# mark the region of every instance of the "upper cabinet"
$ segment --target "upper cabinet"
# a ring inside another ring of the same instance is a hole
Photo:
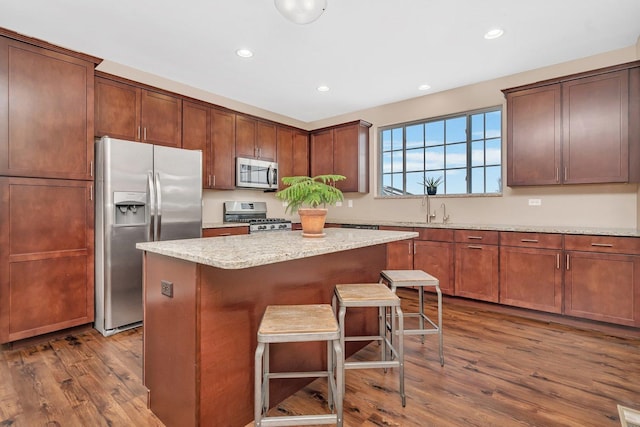
[[[279,180],[279,189],[284,188],[280,179],[287,176],[309,176],[309,137],[307,132],[282,126],[277,126],[277,157]]]
[[[323,174],[337,174],[344,175],[348,179],[336,183],[337,187],[344,192],[352,192],[369,193],[369,129],[372,125],[364,121],[356,121],[328,128],[320,129],[311,133],[310,146],[310,171],[312,176]]]
[[[245,115],[236,114],[236,156],[262,159],[276,161],[276,124],[269,122],[264,122]]]
[[[3,106],[0,110],[0,175],[68,179],[91,180],[93,164],[94,70],[95,63],[91,59],[38,47],[9,38],[0,37],[0,102]]]
[[[141,87],[113,76],[99,74],[96,78],[95,95],[96,136],[102,136],[106,135],[116,138],[175,147],[182,147],[182,100],[178,97]]]
[[[636,182],[640,179],[640,125],[637,118],[640,114],[640,61],[636,62],[505,90],[507,102],[507,182],[508,186],[531,185]]]

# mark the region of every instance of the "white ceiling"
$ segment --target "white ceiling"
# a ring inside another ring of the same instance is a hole
[[[285,20],[277,11],[272,0],[0,0],[0,26],[65,47],[99,57],[302,121],[309,122],[587,56],[633,45],[640,34],[640,0],[329,0],[325,13],[310,25],[297,25]],[[483,38],[484,32],[497,25],[506,31],[502,38],[490,41]],[[237,48],[249,48],[255,52],[254,58],[242,59],[235,55]],[[417,86],[427,83],[433,88],[427,92],[418,92]],[[319,85],[328,85],[331,91],[323,93],[315,91]]]

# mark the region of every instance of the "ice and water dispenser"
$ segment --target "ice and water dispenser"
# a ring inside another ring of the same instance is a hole
[[[115,222],[116,225],[144,225],[146,221],[147,197],[147,192],[114,192]]]

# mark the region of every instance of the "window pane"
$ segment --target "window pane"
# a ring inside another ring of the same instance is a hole
[[[486,159],[487,165],[501,165],[501,139],[497,139],[487,140],[486,143]]]
[[[501,136],[501,111],[496,111],[492,112],[485,113],[486,119],[486,138],[493,138]]]
[[[424,172],[420,171],[422,172],[417,172],[407,173],[406,190],[407,194],[418,195],[424,195],[424,186],[421,184],[424,180]]]
[[[484,168],[472,168],[472,185],[471,192],[476,194],[480,193],[484,193]]]
[[[472,162],[471,166],[484,166],[484,140],[479,141],[471,142],[472,146],[472,151],[471,156]]]
[[[382,149],[383,151],[387,151],[391,150],[391,130],[386,130],[382,131],[382,139],[381,137],[382,145]]]
[[[471,139],[473,140],[484,139],[484,114],[476,114],[471,117],[471,128],[472,126]]]
[[[424,171],[424,157],[425,153],[424,148],[408,150],[407,151],[406,171]]]
[[[435,145],[439,145],[444,144],[444,121],[438,121],[434,122],[426,123],[426,145],[430,146]]]
[[[487,183],[486,188],[486,193],[500,193],[502,189],[501,170],[501,166],[486,167],[486,179]]]
[[[424,147],[424,127],[423,123],[418,125],[408,126],[406,129],[406,147],[407,149],[419,147]]]
[[[454,144],[446,146],[446,167],[449,168],[462,167],[466,167],[467,163],[467,156],[466,143],[461,144]]]
[[[392,171],[395,173],[404,171],[403,170],[403,151],[395,151],[390,154],[392,154],[393,162]]]
[[[392,186],[392,175],[390,174],[383,174],[382,177],[383,194],[392,194],[387,191],[387,188]]]
[[[391,153],[382,153],[382,172],[384,173],[388,173],[392,172],[391,165],[392,167],[391,160]]]
[[[426,149],[426,170],[443,169],[444,167],[444,146],[438,146],[436,147],[431,147]]]
[[[455,118],[446,120],[446,142],[448,143],[463,142],[467,140],[466,131],[466,116]]]
[[[403,149],[403,128],[396,128],[392,130],[392,149],[395,150],[399,150]]]
[[[446,194],[463,194],[467,193],[466,182],[466,169],[454,169],[452,170],[447,170],[446,173],[446,183],[445,181]]]

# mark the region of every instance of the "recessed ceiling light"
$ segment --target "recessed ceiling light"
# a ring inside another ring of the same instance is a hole
[[[418,90],[423,91],[429,90],[431,87],[431,86],[427,84],[423,84],[418,87]]]
[[[502,36],[504,34],[504,30],[500,28],[494,28],[485,33],[484,38],[489,40],[498,38]]]
[[[325,85],[322,85],[317,87],[317,91],[322,92],[326,92],[330,90],[330,88],[329,87]]]
[[[236,52],[237,55],[243,58],[249,58],[253,56],[253,52],[251,50],[247,49],[238,49]]]

